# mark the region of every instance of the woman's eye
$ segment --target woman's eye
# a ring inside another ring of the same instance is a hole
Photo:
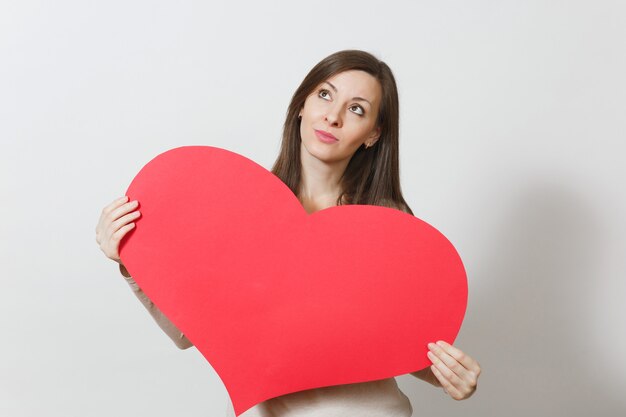
[[[358,111],[352,111],[356,114],[362,116],[364,115],[364,111],[362,107],[360,106],[355,105],[350,107],[350,109],[358,109]],[[329,91],[325,89],[321,89],[318,93],[318,96],[326,100],[328,99],[325,97],[329,97]]]
[[[352,106],[349,108],[354,109],[358,109],[359,111],[357,114],[355,111],[356,114],[363,115],[364,113],[363,109],[359,106]]]

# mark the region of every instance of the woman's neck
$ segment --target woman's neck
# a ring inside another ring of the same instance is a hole
[[[342,191],[340,180],[347,166],[349,160],[329,164],[314,157],[304,149],[301,152],[301,159],[302,169],[298,197],[309,213],[311,210],[315,211],[335,205],[338,198]]]

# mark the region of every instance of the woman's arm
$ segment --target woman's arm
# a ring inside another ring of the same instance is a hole
[[[194,345],[185,337],[185,336],[157,307],[145,294],[132,278],[123,264],[119,263],[119,268],[120,272],[124,277],[136,296],[141,302],[160,327],[172,340],[179,349],[186,349]]]
[[[415,377],[427,382],[436,387],[442,387],[446,393],[456,400],[462,400],[470,397],[475,391],[477,387],[477,381],[481,372],[481,368],[477,361],[457,348],[444,342],[440,342],[436,344],[430,342],[428,355],[433,365],[427,367],[421,370],[410,373]],[[385,202],[389,207],[398,209],[408,214],[414,215],[407,206],[401,208],[395,203]]]

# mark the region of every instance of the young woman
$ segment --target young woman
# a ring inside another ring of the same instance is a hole
[[[365,204],[391,207],[413,214],[402,195],[399,179],[398,137],[399,129],[398,97],[395,80],[388,66],[367,52],[356,50],[343,50],[328,56],[312,69],[293,95],[284,125],[281,150],[272,170],[296,195],[308,213],[343,204]],[[394,378],[375,381],[319,388],[289,394],[268,400],[246,411],[243,417],[280,416],[359,416],[404,417],[412,415],[412,407],[407,397],[400,391]],[[166,334],[183,350],[193,345],[157,308],[143,293],[121,263],[118,251],[119,243],[140,215],[137,201],[127,202],[126,196],[105,206],[96,229],[96,239],[105,255],[119,263],[120,270],[136,294]],[[475,391],[481,370],[477,362],[459,349],[441,341],[429,344],[428,356],[433,365],[411,374],[439,388],[456,400],[466,399]],[[231,404],[227,415],[234,416]]]

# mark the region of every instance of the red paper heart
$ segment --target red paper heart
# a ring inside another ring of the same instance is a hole
[[[439,231],[418,218],[391,208],[361,205],[336,206],[308,215],[293,193],[280,179],[249,159],[232,152],[210,146],[189,146],[173,149],[154,158],[137,174],[127,191],[128,198],[139,200],[142,216],[120,246],[120,258],[142,290],[203,354],[224,382],[237,415],[267,399],[305,389],[382,379],[412,372],[428,366],[427,343],[438,340],[453,342],[461,326],[467,303],[467,283],[464,267],[453,245]]]

